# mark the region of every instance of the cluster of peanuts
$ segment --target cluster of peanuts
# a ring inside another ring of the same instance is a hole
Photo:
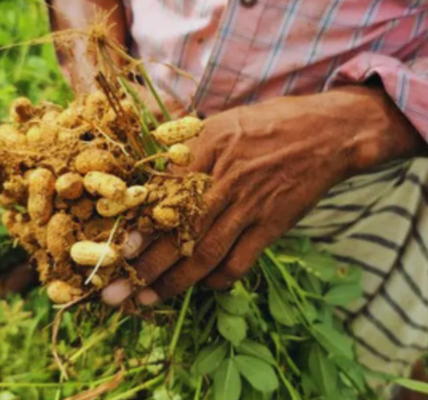
[[[88,132],[88,126],[74,127],[77,113],[75,107],[64,110],[51,109],[39,111],[26,99],[19,99],[12,105],[10,114],[14,124],[0,126],[0,150],[4,156],[4,167],[0,176],[1,187],[0,202],[5,211],[2,216],[3,223],[12,235],[33,257],[37,264],[41,281],[46,284],[49,297],[56,303],[68,303],[85,292],[83,281],[95,267],[109,272],[92,276],[92,286],[100,289],[108,284],[111,277],[115,276],[116,266],[121,262],[120,241],[107,240],[105,227],[112,229],[111,221],[122,217],[121,229],[126,233],[132,226],[144,231],[163,231],[180,230],[183,254],[190,255],[193,250],[194,242],[191,232],[191,221],[202,209],[202,197],[209,185],[209,178],[202,174],[191,174],[187,177],[155,176],[138,185],[137,165],[144,165],[144,160],[128,160],[123,164],[99,136],[94,142],[82,144],[76,133]],[[153,139],[166,150],[159,156],[180,167],[189,165],[192,156],[189,147],[182,142],[198,135],[203,128],[203,122],[191,116],[165,123],[152,132]],[[86,100],[86,106],[94,105],[99,117],[114,123],[104,95],[98,91],[93,97]],[[60,144],[63,150],[63,143],[67,143],[71,156],[65,165],[57,169],[53,163],[49,164],[49,153],[54,154]],[[96,234],[88,234],[88,227],[96,226]],[[82,267],[87,270],[83,273],[76,273],[76,267]],[[10,158],[15,163],[13,168],[6,164]],[[39,148],[44,157],[33,151]],[[77,129],[58,129],[58,126]],[[43,124],[33,122],[41,118]]]

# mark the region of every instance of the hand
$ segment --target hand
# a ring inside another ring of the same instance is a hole
[[[21,293],[26,291],[36,284],[37,280],[37,275],[35,270],[30,267],[27,263],[24,263],[11,268],[11,270],[0,275],[0,298],[2,298],[9,293]]]
[[[209,210],[197,227],[199,238],[194,255],[189,258],[181,257],[172,236],[166,236],[150,244],[151,238],[142,239],[137,233],[131,234],[135,252],[146,248],[143,254],[134,264],[139,276],[148,286],[138,294],[138,300],[146,305],[174,296],[200,281],[213,288],[224,289],[246,274],[260,253],[277,238],[293,227],[334,184],[354,174],[394,158],[411,155],[422,145],[419,136],[381,90],[352,87],[315,95],[279,98],[258,105],[235,108],[206,119],[203,134],[189,143],[195,156],[189,170],[211,173],[215,183],[205,198]],[[108,304],[117,304],[130,294],[131,288],[126,281],[120,280],[104,290],[103,297]],[[132,257],[126,246],[125,253]]]

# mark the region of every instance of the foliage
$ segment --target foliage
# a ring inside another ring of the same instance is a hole
[[[77,397],[73,399],[164,399],[187,400],[200,399],[227,400],[250,399],[293,400],[378,399],[366,384],[364,370],[355,359],[353,342],[341,327],[341,323],[334,314],[336,304],[346,305],[350,298],[330,297],[328,293],[360,287],[360,272],[353,268],[336,268],[330,256],[315,251],[307,240],[287,238],[278,242],[274,248],[266,251],[248,278],[236,284],[232,290],[222,294],[200,289],[191,289],[183,299],[177,299],[152,309],[142,309],[131,315],[112,310],[96,302],[83,304],[65,313],[61,322],[58,349],[69,375],[66,381],[53,360],[50,328],[55,313],[45,295],[35,290],[25,303],[17,295],[0,304],[0,399],[18,398],[46,400],[68,398],[84,392],[89,397]],[[424,384],[400,379],[401,384],[427,391]],[[332,271],[327,278],[323,272],[327,267]],[[320,264],[311,264],[315,256]],[[358,291],[351,289],[357,298]],[[290,318],[283,318],[284,311]]]
[[[14,98],[24,95],[35,101],[45,100],[60,104],[64,104],[71,99],[71,93],[61,74],[52,45],[32,46],[28,42],[35,38],[42,37],[49,32],[46,10],[43,0],[0,0],[0,48],[15,44],[23,43],[25,44],[7,49],[0,50],[0,120],[6,117],[8,106]]]

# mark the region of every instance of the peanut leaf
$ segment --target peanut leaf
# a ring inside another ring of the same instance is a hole
[[[241,379],[237,368],[235,364],[233,359],[225,359],[222,363],[216,373],[214,379],[214,400],[239,400],[241,393]]]

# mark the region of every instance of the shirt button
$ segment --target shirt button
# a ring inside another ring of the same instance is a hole
[[[256,6],[257,0],[240,0],[240,3],[244,6],[249,8],[254,6],[255,4]]]

